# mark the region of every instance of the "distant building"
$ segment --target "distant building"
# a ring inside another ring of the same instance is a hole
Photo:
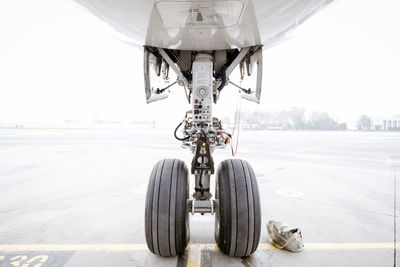
[[[396,116],[392,117],[386,117],[374,120],[374,125],[373,129],[377,131],[400,131],[400,116]]]

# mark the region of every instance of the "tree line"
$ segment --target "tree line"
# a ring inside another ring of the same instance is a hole
[[[337,121],[326,112],[313,111],[308,117],[304,108],[294,108],[290,110],[275,111],[277,112],[262,111],[242,112],[241,119],[242,127],[249,129],[282,129],[305,130],[347,130],[347,123]]]

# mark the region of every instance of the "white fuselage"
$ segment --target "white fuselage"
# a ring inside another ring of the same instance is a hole
[[[283,39],[286,32],[294,28],[318,10],[333,1],[331,0],[200,0],[196,1],[184,0],[75,0],[88,8],[99,17],[108,23],[116,30],[126,36],[131,43],[138,45],[145,45],[164,48],[186,50],[217,50],[246,47],[257,45],[271,46]]]

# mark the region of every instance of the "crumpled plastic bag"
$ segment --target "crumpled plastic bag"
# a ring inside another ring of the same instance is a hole
[[[300,229],[296,228],[291,229],[284,223],[279,221],[269,220],[267,224],[267,228],[268,234],[271,240],[270,241],[274,246],[280,249],[285,249],[292,252],[301,252],[304,247],[302,236]]]

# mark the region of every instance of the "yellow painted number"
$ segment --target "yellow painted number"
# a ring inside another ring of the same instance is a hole
[[[48,256],[46,255],[41,255],[35,256],[31,258],[28,258],[28,256],[23,255],[20,255],[10,258],[10,264],[14,266],[15,267],[39,267],[43,265],[48,259]],[[33,264],[35,265],[30,265]]]

